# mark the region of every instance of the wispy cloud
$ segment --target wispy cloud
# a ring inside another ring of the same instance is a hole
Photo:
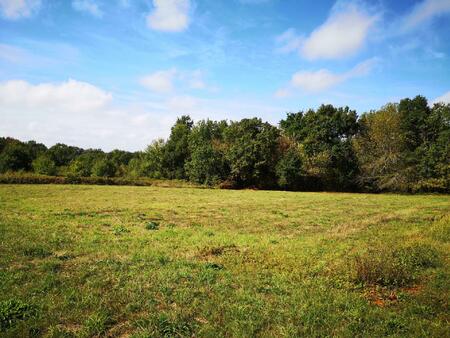
[[[200,70],[186,71],[179,70],[175,68],[164,70],[160,70],[145,76],[140,79],[140,84],[151,91],[160,94],[167,94],[175,92],[177,89],[184,90],[206,90],[215,91],[216,87],[207,84],[204,78],[204,72]]]
[[[154,8],[151,13],[147,17],[147,24],[149,28],[160,31],[173,32],[179,32],[188,28],[190,21],[190,11],[191,9],[190,0],[153,0],[153,4]]]
[[[288,85],[278,90],[275,94],[276,97],[281,98],[289,96],[299,90],[310,93],[315,93],[323,91],[355,77],[363,76],[369,73],[378,61],[377,59],[373,58],[360,63],[350,70],[343,73],[334,73],[326,69],[322,69],[315,71],[301,71],[294,73]]]
[[[0,11],[3,17],[8,19],[15,20],[21,18],[29,17],[33,14],[38,11],[41,5],[41,0],[0,0]]]
[[[450,0],[424,0],[413,7],[410,13],[403,18],[403,22],[402,27],[404,31],[408,31],[413,29],[419,26],[423,23],[430,20],[435,17],[447,14],[450,14]]]
[[[72,3],[72,7],[76,10],[81,12],[85,12],[91,15],[99,18],[103,17],[103,12],[95,1],[96,0],[73,0]]]
[[[158,93],[171,93],[174,89],[174,81],[177,71],[174,67],[171,69],[158,71],[141,78],[140,83],[146,88],[151,91]]]

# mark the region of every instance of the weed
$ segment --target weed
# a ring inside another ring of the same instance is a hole
[[[44,247],[42,246],[32,246],[34,247],[30,247],[23,250],[23,254],[28,257],[39,258],[45,258],[52,255],[52,252]]]
[[[151,221],[149,222],[145,225],[145,228],[148,230],[158,230],[159,228],[159,223],[157,222]]]
[[[112,230],[113,234],[117,236],[130,232],[131,231],[122,225],[116,225]]]
[[[113,322],[108,313],[104,311],[100,311],[93,314],[89,317],[87,319],[84,323],[84,328],[83,332],[85,336],[90,337],[95,335],[98,336],[103,334],[113,323]]]
[[[14,326],[18,321],[25,320],[35,315],[36,309],[32,306],[19,300],[13,299],[1,302],[0,303],[0,331],[6,330],[10,327]]]
[[[205,264],[205,267],[208,269],[216,270],[220,270],[224,269],[224,266],[222,265],[221,264],[208,262],[208,263]]]
[[[370,250],[364,255],[357,256],[355,260],[356,274],[356,281],[366,284],[376,284],[393,287],[407,285],[416,280],[419,269],[434,267],[439,264],[439,256],[436,250],[429,245],[419,244],[415,244],[411,246],[397,248],[388,246]]]
[[[157,322],[157,330],[159,335],[163,337],[171,338],[178,337],[188,337],[192,335],[193,329],[191,320],[186,320],[182,318],[178,319],[172,319],[167,315],[163,313],[158,317]]]

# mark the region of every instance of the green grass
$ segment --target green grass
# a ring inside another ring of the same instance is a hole
[[[46,185],[0,185],[0,337],[89,337],[93,336],[154,337],[314,337],[449,336],[449,309],[450,195],[382,195],[327,193],[301,193],[266,191],[237,191],[182,188]]]

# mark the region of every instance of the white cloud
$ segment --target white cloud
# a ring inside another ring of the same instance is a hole
[[[343,73],[333,73],[326,69],[321,69],[317,71],[300,71],[292,75],[291,80],[287,86],[278,90],[275,94],[276,97],[281,98],[292,95],[294,91],[299,90],[311,93],[323,91],[352,78],[367,75],[377,62],[377,59],[372,58],[360,63],[350,70]]]
[[[101,18],[103,15],[103,13],[96,2],[93,0],[73,0],[72,3],[72,7],[76,10],[81,12],[85,12],[97,17]]]
[[[111,150],[115,148],[131,150],[142,150],[154,139],[168,136],[177,116],[189,113],[194,120],[207,118],[218,119],[237,119],[254,116],[256,111],[263,118],[275,123],[277,122],[278,114],[287,109],[256,101],[252,101],[246,98],[222,99],[207,99],[186,95],[175,95],[149,100],[146,96],[133,98],[126,101],[120,101],[107,91],[91,84],[74,80],[57,83],[45,83],[33,84],[20,80],[12,80],[0,83],[0,136],[9,136],[24,140],[32,139],[50,145],[60,142],[88,148],[101,148],[105,150]]]
[[[203,90],[216,91],[216,87],[211,86],[207,84],[204,78],[204,74],[202,70],[185,71],[177,70],[175,67],[170,69],[157,71],[141,78],[140,82],[144,87],[153,92],[161,94],[169,94],[174,92],[178,89],[187,90]]]
[[[376,20],[376,16],[370,16],[361,9],[354,5],[350,5],[341,10],[335,11],[329,17],[326,22],[316,29],[310,35],[305,41],[301,48],[301,53],[308,59],[334,59],[349,56],[358,51],[363,45],[368,34],[369,29]]]
[[[78,113],[97,109],[106,105],[112,98],[111,94],[104,91],[88,83],[76,81],[71,79],[66,82],[60,84],[46,83],[33,85],[25,81],[17,80],[8,81],[0,84],[0,106],[17,107],[24,107],[31,109],[46,107],[47,110],[57,111],[62,110],[74,113]]]
[[[305,58],[310,60],[323,59],[338,59],[353,55],[362,48],[367,37],[370,29],[376,20],[377,16],[369,15],[363,8],[351,3],[342,5],[338,2],[339,6],[335,6],[326,21],[312,32],[309,36],[305,37],[298,35],[292,27],[276,38],[278,46],[277,51],[282,52],[288,52],[297,51]]]
[[[153,0],[154,9],[147,17],[147,24],[151,29],[170,32],[179,32],[185,30],[189,26],[190,20],[189,16],[191,7],[190,4],[190,0]]]
[[[174,68],[171,69],[158,71],[144,77],[139,82],[145,87],[151,91],[158,93],[171,93],[174,89],[174,79],[177,74],[177,70]]]
[[[408,30],[412,29],[436,16],[442,15],[450,13],[450,0],[424,0],[413,7],[412,11],[404,18],[403,25],[403,30]]]
[[[24,17],[29,17],[39,9],[41,5],[41,0],[0,0],[0,10],[2,14],[5,18],[12,19],[18,19]]]
[[[441,103],[450,104],[450,90],[439,97],[438,97],[433,101],[433,105],[435,103]]]
[[[144,104],[134,105],[120,105],[114,101],[112,94],[91,84],[74,80],[70,80],[59,83],[47,83],[33,84],[20,80],[12,80],[0,83],[0,135],[15,137],[24,140],[32,139],[50,145],[60,142],[86,147],[100,147],[106,150],[117,148],[136,150],[141,150],[155,138],[166,137],[175,118],[169,115],[166,109]]]

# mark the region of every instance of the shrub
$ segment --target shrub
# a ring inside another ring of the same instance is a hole
[[[432,246],[424,244],[415,244],[411,246],[398,248],[384,247],[370,250],[364,254],[356,257],[355,262],[356,281],[365,284],[376,284],[384,286],[401,286],[409,284],[416,280],[419,271],[425,268],[436,267],[440,262],[438,253]]]

